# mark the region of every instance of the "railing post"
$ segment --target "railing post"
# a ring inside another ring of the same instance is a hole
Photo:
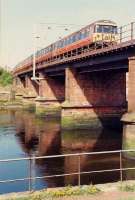
[[[30,157],[29,161],[28,165],[29,163],[29,191],[30,193],[32,188],[31,185],[31,157]]]
[[[131,22],[131,40],[133,40],[134,36],[134,22]]]
[[[123,31],[121,26],[120,29],[120,44],[122,41],[122,31]]]
[[[35,174],[35,157],[33,153],[32,158],[32,173],[31,171],[32,177],[32,189],[34,192],[36,183]]]
[[[123,175],[122,164],[122,150],[120,150],[120,180],[122,184],[123,179]]]
[[[80,155],[78,155],[78,185],[79,187],[81,183],[80,170]]]
[[[104,40],[103,35],[103,31],[102,33],[102,49],[104,47],[104,43],[103,38]]]

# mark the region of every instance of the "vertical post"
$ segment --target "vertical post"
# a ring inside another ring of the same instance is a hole
[[[36,43],[38,38],[39,40],[40,36],[37,35],[37,24],[34,24],[33,29],[33,78],[36,79],[36,59],[37,47],[36,49],[37,44]]]
[[[81,179],[80,174],[80,155],[78,155],[78,186],[80,186],[81,182],[81,180],[80,177]]]
[[[120,29],[120,44],[122,41],[122,31],[123,31],[121,26]]]
[[[104,39],[103,36],[103,26],[102,29],[102,49],[104,45],[103,40]]]
[[[120,179],[122,185],[123,177],[122,164],[122,151],[120,151]]]
[[[36,34],[37,30],[36,24],[34,24],[33,29],[33,78],[35,78],[36,62],[36,42],[35,39],[36,41],[36,36],[37,32]]]
[[[32,158],[32,173],[31,171],[32,175],[32,189],[34,192],[36,183],[35,175],[36,177],[35,172],[35,155],[33,153]]]
[[[29,192],[31,192],[31,158],[30,156],[29,163]]]
[[[131,22],[131,40],[133,40],[134,36],[134,22]]]

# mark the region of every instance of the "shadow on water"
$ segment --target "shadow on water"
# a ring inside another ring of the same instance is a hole
[[[63,147],[64,153],[67,152],[71,153],[72,152],[88,152],[109,151],[121,149],[121,139],[122,135],[120,131],[116,130],[108,130],[103,129],[101,130],[97,129],[93,129],[93,130],[78,131],[70,132],[67,131],[62,134],[63,138],[62,143],[63,141]],[[104,154],[102,155],[85,155],[81,156],[81,165],[80,170],[86,172],[90,171],[101,170],[119,168],[119,155],[117,154],[109,155],[111,154]],[[94,183],[92,184],[110,182],[115,181],[120,179],[119,172],[108,172],[106,173],[96,173],[84,175],[81,175],[81,184],[87,184]],[[65,172],[68,173],[72,171],[73,172],[77,172],[78,168],[78,158],[67,157],[65,160]],[[78,177],[76,176],[68,177],[66,177],[65,182],[66,186],[67,185],[71,182],[73,183],[72,184],[76,185],[78,181]]]
[[[16,111],[12,110],[13,111],[0,111],[0,143],[1,147],[0,152],[0,159],[9,158],[24,157],[33,156],[40,156],[62,154],[66,153],[89,152],[101,151],[121,149],[122,144],[122,131],[113,129],[98,129],[71,131],[61,131],[60,125],[60,121],[56,119],[37,119],[33,113],[29,113],[25,111],[20,110]],[[65,157],[67,158],[40,159],[36,160],[32,167],[32,171],[33,175],[40,176],[47,176],[64,173],[77,172],[78,168],[78,158],[72,157]],[[119,156],[116,154],[112,155],[102,155],[90,156],[86,155],[81,157],[81,171],[86,171],[106,169],[117,168],[119,167]],[[0,165],[0,180],[19,178],[23,178],[29,176],[29,161],[21,161],[19,162],[15,162],[3,164]],[[75,176],[69,176],[56,178],[46,178],[40,179],[36,181],[36,185],[33,185],[33,189],[40,189],[46,187],[56,187],[66,185],[76,185],[78,182],[78,176],[74,175]],[[109,173],[104,173],[81,175],[81,184],[96,183],[101,183],[119,180],[119,173],[115,172]],[[18,183],[6,184],[0,184],[0,193],[4,193],[16,191],[21,191],[28,190],[29,184],[28,182],[16,182]]]

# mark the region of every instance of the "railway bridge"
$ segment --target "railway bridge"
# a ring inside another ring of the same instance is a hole
[[[116,124],[125,112],[129,114],[124,115],[123,120],[133,122],[135,119],[134,115],[135,109],[135,23],[132,23],[127,26],[127,31],[121,31],[117,43],[106,47],[104,45],[99,49],[95,47],[95,49],[83,49],[72,52],[67,52],[67,54],[62,57],[56,57],[49,60],[36,64],[36,79],[33,75],[33,70],[32,65],[28,68],[23,67],[15,68],[13,72],[14,78],[14,86],[19,93],[17,91],[16,96],[21,95],[25,105],[35,104],[37,114],[46,116],[50,115],[55,116],[61,116],[63,128],[83,128],[97,126],[101,126],[107,122],[107,125],[110,121]],[[128,73],[128,79],[126,79]]]

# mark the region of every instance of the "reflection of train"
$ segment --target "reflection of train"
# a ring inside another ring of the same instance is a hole
[[[116,42],[117,38],[117,25],[115,22],[108,20],[101,20],[93,23],[85,27],[80,30],[73,33],[69,35],[42,49],[36,52],[36,63],[42,63],[43,61],[47,61],[51,59],[52,58],[63,58],[63,56],[69,56],[74,55],[76,50],[80,50],[83,48],[84,50],[93,46],[97,45],[99,49],[101,45],[109,45],[107,44]],[[32,66],[32,55],[30,56],[20,63],[15,67],[22,67],[26,68]]]

